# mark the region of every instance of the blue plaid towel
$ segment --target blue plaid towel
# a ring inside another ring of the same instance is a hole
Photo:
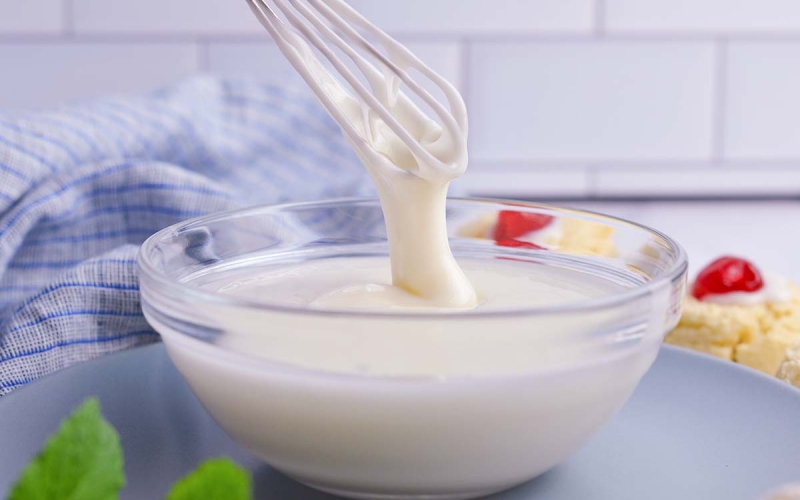
[[[0,117],[0,352],[0,395],[69,365],[128,347],[157,341],[158,336],[146,323],[140,309],[135,262],[136,249],[150,234],[179,221],[207,213],[254,204],[372,193],[366,172],[346,144],[338,129],[298,79],[281,86],[197,77],[179,85],[136,98],[104,99],[53,112]]]

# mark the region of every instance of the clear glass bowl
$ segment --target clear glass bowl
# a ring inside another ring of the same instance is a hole
[[[221,293],[207,286],[215,277],[317,259],[389,255],[383,220],[378,200],[336,200],[260,207],[202,217],[166,228],[145,241],[139,254],[142,306],[147,320],[160,333],[171,358],[207,410],[234,440],[279,470],[313,487],[352,498],[417,499],[466,499],[506,489],[541,474],[572,455],[624,404],[656,357],[662,338],[678,321],[688,265],[682,248],[663,234],[632,223],[592,213],[533,204],[474,200],[449,200],[447,214],[453,252],[458,259],[514,259],[524,266],[544,266],[616,285],[613,293],[590,299],[510,310],[457,313],[399,313],[311,310]],[[540,242],[546,249],[497,246],[488,235],[497,212],[505,210],[552,215],[561,229],[572,228],[573,237]],[[389,358],[385,372],[367,375],[350,372],[341,359],[364,363]],[[325,352],[325,363],[306,354]]]

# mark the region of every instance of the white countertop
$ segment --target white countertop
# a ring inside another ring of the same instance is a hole
[[[556,204],[577,207],[604,213],[640,223],[661,231],[678,241],[687,250],[690,261],[690,276],[694,275],[698,269],[720,255],[729,254],[745,257],[751,260],[762,269],[785,275],[796,282],[800,281],[800,201],[646,201],[642,202],[573,202]]]

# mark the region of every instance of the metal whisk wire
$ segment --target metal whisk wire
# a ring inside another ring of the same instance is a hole
[[[400,81],[434,112],[447,132],[445,140],[454,141],[457,147],[466,150],[464,139],[468,125],[465,105],[459,93],[450,83],[435,72],[406,48],[370,22],[342,0],[271,0],[297,32],[290,30],[274,10],[263,0],[246,0],[258,19],[276,41],[280,49],[287,57],[349,137],[358,143],[365,140],[305,64],[296,62],[297,58],[286,51],[299,51],[301,46],[294,42],[299,38],[321,53],[362,102],[389,127],[421,163],[429,165],[449,177],[459,175],[464,165],[455,166],[443,161],[434,154],[436,141],[440,138],[414,137],[408,129],[409,120],[426,116],[404,93],[398,91]],[[449,105],[449,110],[409,75],[407,68],[413,68],[441,89]],[[331,44],[351,59],[371,87],[369,90],[334,51]],[[388,58],[363,36],[353,25],[368,33],[390,54]],[[395,78],[393,90],[385,91],[386,71]],[[383,70],[383,72],[352,46],[354,45],[373,58]],[[394,107],[399,99],[405,106]],[[425,148],[420,142],[425,140],[429,141]],[[305,56],[316,58],[312,52]]]

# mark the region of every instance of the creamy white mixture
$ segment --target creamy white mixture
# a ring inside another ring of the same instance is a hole
[[[793,296],[793,291],[791,281],[787,278],[778,274],[768,273],[762,273],[763,287],[757,291],[751,292],[731,292],[723,294],[710,294],[703,297],[702,301],[712,303],[727,305],[756,305],[768,303],[778,303],[791,301]]]
[[[398,121],[423,151],[413,151],[374,109],[346,90],[342,84],[329,73],[302,38],[283,27],[278,27],[279,35],[276,41],[286,56],[316,93],[328,111],[339,124],[374,181],[381,200],[390,247],[392,285],[400,290],[385,292],[401,302],[409,301],[399,291],[419,297],[436,306],[462,309],[477,306],[477,297],[474,289],[455,260],[449,247],[445,217],[445,203],[449,182],[463,173],[467,163],[467,121],[460,95],[453,89],[444,89],[448,98],[457,100],[451,121],[443,126],[429,118],[400,91],[400,80],[386,69],[381,72],[362,67],[376,100]],[[383,41],[389,56],[404,71],[417,58],[404,47],[392,41]],[[332,1],[328,6],[347,18],[345,7]],[[431,161],[423,152],[431,154],[435,160]]]
[[[441,377],[523,373],[591,363],[597,352],[597,343],[584,335],[614,323],[613,314],[603,310],[579,315],[531,316],[505,314],[498,317],[486,316],[486,312],[505,312],[560,305],[617,294],[624,290],[624,286],[578,271],[516,260],[481,258],[462,259],[461,265],[477,292],[479,304],[473,311],[439,306],[391,285],[390,267],[387,257],[331,257],[297,263],[249,264],[238,268],[222,269],[192,279],[192,285],[262,303],[273,308],[231,311],[222,305],[217,311],[208,306],[197,314],[224,318],[225,333],[214,341],[228,351],[251,354],[293,366],[346,374],[415,377]],[[362,316],[315,314],[324,311],[364,311],[372,314]],[[386,317],[383,313],[403,313]],[[417,313],[437,313],[419,317]],[[651,335],[655,343],[661,336]]]
[[[261,300],[268,304],[292,307],[329,310],[381,309],[389,312],[393,310],[454,312],[459,310],[451,307],[442,307],[391,285],[390,267],[387,259],[378,257],[316,259],[298,264],[284,265],[211,274],[205,282],[195,284],[214,291]],[[497,259],[465,259],[461,263],[468,278],[476,290],[480,310],[516,310],[595,298],[618,292],[623,288],[604,279],[587,277],[581,273],[527,262]]]

